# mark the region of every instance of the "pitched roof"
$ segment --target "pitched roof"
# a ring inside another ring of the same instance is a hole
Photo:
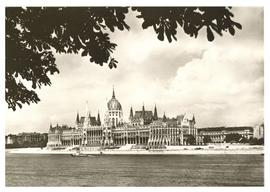
[[[184,115],[182,113],[181,115],[179,115],[175,118],[179,121],[182,121],[184,117]]]
[[[186,114],[185,114],[184,118],[190,121],[192,121],[194,116],[194,114],[188,113]]]
[[[83,117],[82,115],[79,122],[82,123],[84,123],[85,119],[84,115]]]
[[[97,124],[96,117],[90,117],[90,124],[92,125],[96,125]]]
[[[167,119],[166,122],[168,126],[177,126],[177,120],[175,119]]]
[[[144,118],[152,118],[153,116],[153,112],[151,111],[145,111],[144,114]],[[142,118],[142,111],[135,111],[135,113],[134,118]]]
[[[225,130],[230,131],[236,131],[243,130],[247,130],[247,129],[251,131],[253,130],[253,127],[246,126],[230,127],[226,127],[222,126],[220,127],[211,127],[201,128],[197,128],[199,132],[200,131],[227,131]]]

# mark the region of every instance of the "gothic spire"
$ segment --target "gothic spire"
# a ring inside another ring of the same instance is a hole
[[[129,118],[130,120],[133,119],[133,110],[131,106],[130,110],[130,114]]]
[[[165,122],[167,118],[166,119],[165,111],[163,117],[163,122]]]
[[[76,120],[76,124],[79,124],[79,113],[77,112]]]
[[[85,118],[88,118],[89,114],[90,116],[88,106],[88,101],[86,101],[86,111]]]
[[[142,117],[144,117],[145,113],[145,109],[144,104],[143,102],[142,111]]]
[[[91,111],[89,111],[89,114],[88,116],[90,119],[91,115]]]
[[[100,126],[101,124],[99,111],[98,110],[97,121],[97,125]]]
[[[156,120],[158,120],[157,109],[155,104],[154,112],[154,116],[153,119]]]

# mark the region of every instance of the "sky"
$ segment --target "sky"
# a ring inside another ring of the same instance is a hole
[[[243,30],[237,30],[235,37],[225,33],[222,37],[216,35],[214,42],[208,42],[206,37],[205,28],[200,32],[198,38],[191,38],[180,30],[177,35],[178,41],[170,43],[158,40],[153,29],[142,30],[140,20],[135,17],[137,13],[130,13],[126,21],[131,27],[130,31],[117,31],[111,35],[112,41],[118,44],[113,55],[119,62],[117,69],[109,69],[106,65],[102,67],[90,62],[89,58],[71,54],[67,55],[56,55],[56,62],[61,73],[50,76],[53,85],[36,90],[41,100],[38,104],[24,105],[22,109],[18,109],[14,112],[6,107],[6,134],[24,132],[47,132],[50,124],[66,124],[74,127],[77,111],[81,116],[85,115],[86,100],[92,115],[97,115],[99,110],[102,122],[107,108],[107,102],[112,96],[112,88],[114,84],[116,97],[122,106],[125,120],[128,120],[131,105],[134,111],[141,110],[143,104],[147,110],[153,110],[156,104],[158,113],[161,117],[165,111],[167,117],[175,117],[180,114],[195,114],[196,127],[229,126],[253,126],[264,121],[264,87],[263,22],[263,8],[257,7],[235,7],[231,10],[235,14],[234,20],[242,24]]]

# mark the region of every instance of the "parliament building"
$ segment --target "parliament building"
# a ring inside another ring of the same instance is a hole
[[[117,100],[113,89],[112,97],[107,104],[107,110],[102,124],[101,122],[99,112],[96,117],[91,115],[88,109],[88,104],[86,104],[86,109],[85,116],[80,116],[78,112],[75,121],[76,127],[62,126],[57,125],[55,126],[50,125],[47,147],[52,149],[57,148],[63,148],[79,146],[89,148],[89,149],[97,147],[112,148],[118,148],[127,144],[132,144],[140,148],[164,148],[169,145],[184,145],[195,144],[196,140],[197,132],[195,125],[195,119],[194,115],[187,114],[183,115],[179,115],[173,118],[167,118],[164,112],[163,117],[158,116],[157,108],[155,105],[153,110],[146,110],[143,104],[141,110],[135,111],[134,112],[131,106],[128,123],[123,121],[123,113],[121,103]]]

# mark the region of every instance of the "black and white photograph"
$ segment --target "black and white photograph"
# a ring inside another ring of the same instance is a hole
[[[266,183],[265,176],[265,152],[264,79],[264,6],[198,6],[187,6],[180,3],[176,6],[130,6],[4,6],[5,44],[5,62],[2,81],[4,85],[4,128],[5,145],[3,150],[5,187],[197,187],[264,187]]]

